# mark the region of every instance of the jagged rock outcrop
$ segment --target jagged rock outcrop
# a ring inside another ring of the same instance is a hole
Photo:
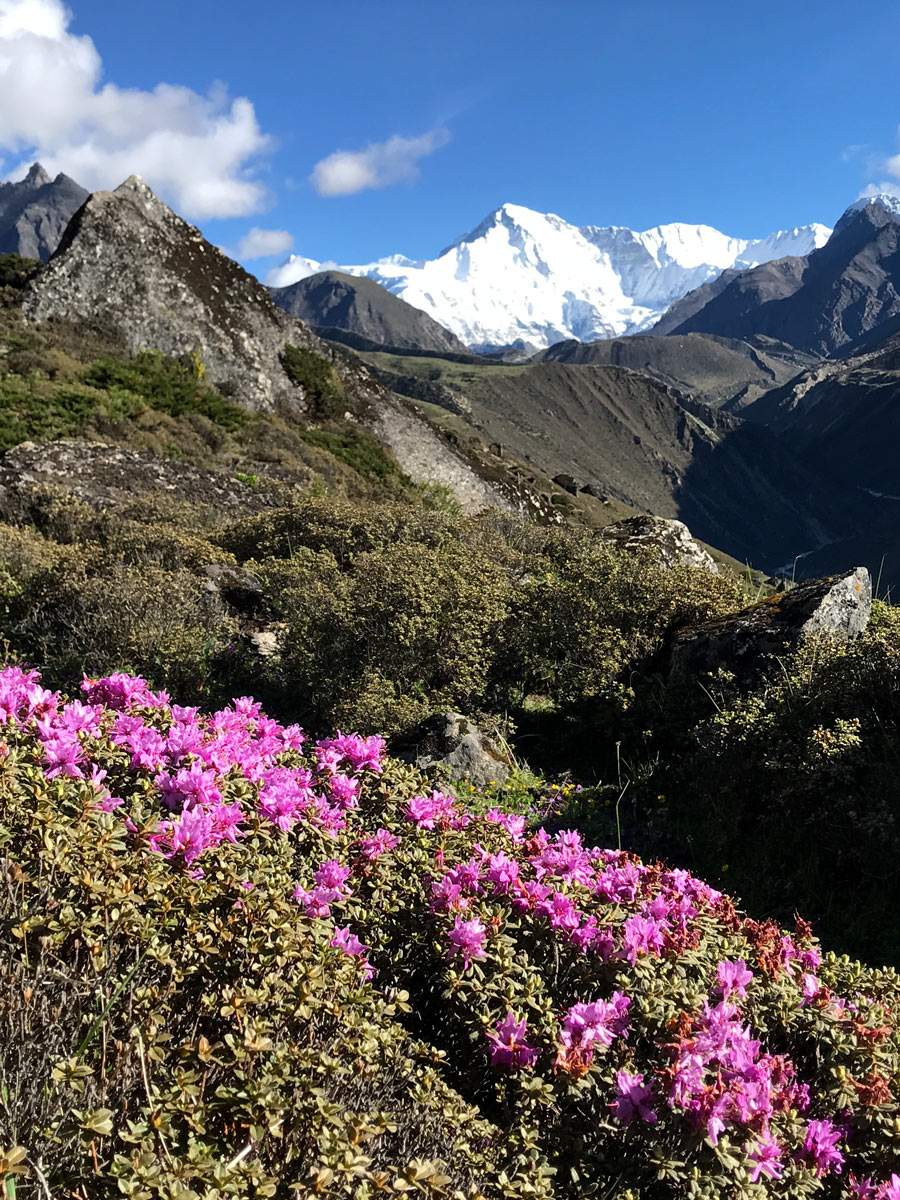
[[[23,180],[0,184],[0,253],[15,253],[25,257],[46,261],[57,248],[71,219],[86,201],[89,193],[68,176],[60,174],[53,180],[39,163],[34,163]]]
[[[104,330],[132,353],[149,347],[173,356],[197,353],[212,384],[248,408],[270,412],[282,407],[296,410],[304,406],[303,392],[287,376],[280,361],[287,343],[317,350],[322,344],[300,323],[277,308],[261,284],[204,239],[198,230],[173,213],[138,176],[133,176],[112,192],[95,192],[72,221],[51,261],[30,286],[23,301],[24,314],[33,322],[59,318]]]
[[[599,531],[599,537],[623,550],[633,552],[648,549],[658,554],[661,565],[666,568],[683,565],[701,568],[717,574],[718,567],[706,549],[694,539],[686,525],[681,521],[647,515],[629,518],[610,524]]]
[[[694,678],[723,668],[741,678],[753,678],[766,656],[782,654],[812,635],[824,633],[844,642],[858,638],[865,630],[871,614],[872,600],[871,576],[866,568],[860,567],[843,575],[807,581],[789,590],[777,593],[743,610],[681,630],[675,637],[671,650],[671,668],[673,673]]]
[[[478,787],[505,782],[511,773],[508,757],[479,727],[460,713],[447,712],[434,715],[400,737],[392,750],[397,756],[424,771],[436,767],[453,782],[464,780]]]

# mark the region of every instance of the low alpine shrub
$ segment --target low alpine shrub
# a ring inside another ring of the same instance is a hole
[[[1,1170],[37,1195],[168,1197],[421,1195],[466,1198],[849,1197],[891,1200],[900,1194],[897,1088],[900,1081],[899,978],[825,953],[801,920],[792,932],[741,915],[727,897],[684,871],[583,844],[577,833],[527,829],[524,816],[495,809],[476,814],[454,795],[428,790],[415,772],[385,758],[380,738],[340,734],[313,742],[242,697],[211,716],[176,705],[134,675],[87,679],[73,701],[45,689],[35,672],[12,667],[0,672],[0,827],[3,1002],[0,1007]]]

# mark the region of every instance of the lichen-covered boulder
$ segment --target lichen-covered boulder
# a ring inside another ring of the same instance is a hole
[[[397,756],[424,771],[438,767],[454,782],[465,780],[479,787],[507,781],[510,771],[508,759],[494,741],[465,716],[455,712],[444,712],[430,717],[403,736],[393,748]]]
[[[598,533],[601,538],[622,549],[631,552],[647,549],[658,551],[661,565],[667,569],[678,565],[686,565],[705,569],[713,573],[718,573],[718,569],[713,559],[700,543],[695,540],[684,523],[677,520],[648,515],[627,518],[605,527]]]
[[[784,653],[814,634],[825,633],[841,641],[852,641],[865,631],[871,613],[872,601],[871,579],[867,568],[860,567],[843,575],[807,581],[789,590],[777,593],[740,611],[681,630],[675,637],[671,652],[671,667],[673,672],[691,676],[712,672],[722,667],[740,676],[755,674],[766,656]]]
[[[16,523],[29,518],[33,494],[47,489],[76,498],[98,511],[113,508],[144,495],[166,495],[177,501],[209,506],[229,516],[251,515],[284,503],[284,490],[264,480],[253,486],[226,472],[200,468],[178,460],[83,439],[62,439],[43,443],[23,442],[0,456],[0,520]]]

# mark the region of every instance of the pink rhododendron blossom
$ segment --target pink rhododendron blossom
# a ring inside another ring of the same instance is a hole
[[[399,842],[398,838],[387,830],[380,828],[374,836],[359,841],[359,849],[362,856],[371,861],[396,848]]]
[[[486,1035],[490,1044],[491,1062],[493,1066],[514,1069],[532,1066],[539,1056],[539,1050],[526,1044],[527,1028],[526,1018],[518,1019],[511,1011],[502,1020],[498,1021],[493,1031],[488,1031]]]
[[[487,876],[488,880],[493,884],[494,893],[499,895],[507,893],[518,878],[520,869],[517,861],[510,858],[503,852],[489,857]]]
[[[609,1105],[617,1119],[628,1125],[635,1116],[647,1124],[656,1124],[658,1117],[650,1103],[652,1097],[652,1089],[644,1085],[644,1077],[642,1073],[632,1074],[620,1069],[616,1076],[618,1094],[615,1100]]]
[[[340,773],[334,773],[328,780],[327,787],[330,794],[340,807],[350,809],[358,806],[358,797],[360,785],[359,780]]]
[[[753,980],[753,973],[747,969],[744,959],[733,961],[725,961],[719,962],[717,970],[718,983],[724,999],[728,1000],[733,994],[741,998],[746,997],[746,986]]]
[[[365,979],[371,979],[374,975],[374,970],[368,960],[367,956],[369,948],[360,941],[355,935],[350,932],[350,926],[342,928],[336,928],[335,934],[330,943],[331,946],[340,949],[347,955],[360,958]]]
[[[653,918],[646,917],[641,914],[634,914],[625,921],[623,932],[623,956],[633,967],[639,955],[647,953],[658,953],[665,945],[664,928],[661,922]]]
[[[761,1136],[749,1151],[747,1158],[750,1168],[750,1183],[756,1183],[762,1173],[772,1179],[780,1179],[783,1172],[781,1161],[783,1154],[783,1147],[768,1133]]]
[[[457,829],[465,828],[469,821],[469,815],[458,808],[455,799],[438,791],[433,791],[429,797],[422,796],[414,797],[409,803],[406,815],[407,819],[415,823],[418,828],[431,830],[437,827]]]
[[[77,778],[83,777],[82,765],[85,761],[84,751],[78,740],[76,735],[61,731],[58,735],[45,737],[42,742],[45,775],[49,779],[59,775]]]
[[[476,918],[466,921],[457,916],[455,922],[454,929],[449,932],[448,936],[451,943],[450,955],[458,955],[462,957],[464,966],[467,969],[473,959],[485,959],[484,944],[486,936],[486,928],[482,922]]]
[[[507,832],[516,844],[523,840],[525,832],[525,816],[504,813],[495,808],[485,813],[484,820],[501,825]]]
[[[594,1046],[608,1047],[617,1036],[626,1037],[629,1024],[627,1012],[632,1001],[622,993],[616,991],[609,1001],[599,1000],[589,1004],[577,1003],[569,1009],[564,1020],[560,1037],[561,1044],[568,1049],[579,1047],[592,1050]]]
[[[382,759],[385,748],[385,740],[379,736],[362,737],[356,734],[344,735],[339,732],[335,737],[318,741],[315,750],[316,756],[322,763],[330,762],[336,765],[345,762],[357,773],[367,769],[377,773],[382,771]]]
[[[837,1147],[843,1136],[841,1130],[837,1129],[830,1120],[809,1120],[807,1127],[807,1131],[801,1156],[812,1163],[818,1176],[822,1176],[833,1170],[837,1175],[841,1172],[845,1156]]]

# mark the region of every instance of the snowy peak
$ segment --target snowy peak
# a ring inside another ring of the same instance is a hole
[[[565,339],[587,341],[635,333],[653,326],[670,305],[730,267],[741,269],[787,255],[806,255],[826,241],[831,231],[819,224],[776,232],[763,239],[735,239],[707,225],[663,224],[640,233],[621,226],[575,226],[556,216],[506,202],[488,215],[478,226],[452,243],[434,260],[415,262],[397,254],[365,265],[340,267],[343,272],[373,280],[414,306],[423,310],[473,349],[485,351],[519,343],[539,349]],[[294,255],[266,278],[270,286],[283,287],[324,268],[311,260]]]
[[[896,219],[900,219],[900,196],[888,193],[879,193],[860,197],[846,209],[835,227],[835,231],[842,231],[853,222],[857,215],[863,212],[871,206],[875,206]]]

